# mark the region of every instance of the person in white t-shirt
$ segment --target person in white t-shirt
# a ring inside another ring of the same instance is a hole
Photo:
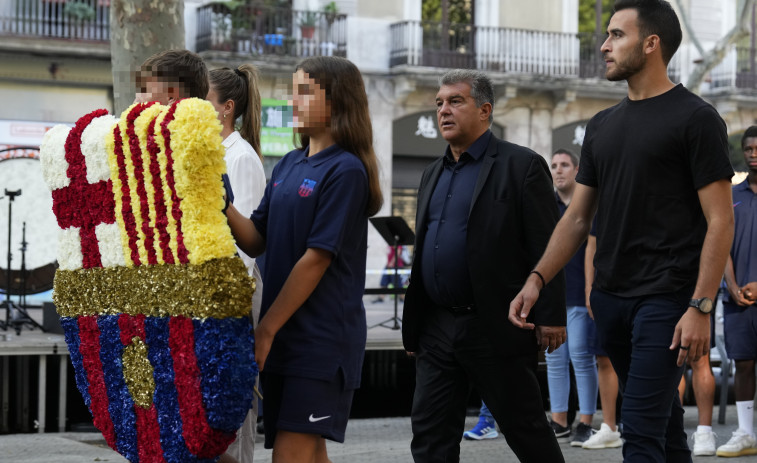
[[[206,99],[212,103],[216,110],[223,127],[221,134],[226,151],[225,160],[235,208],[248,218],[259,204],[264,194],[266,180],[260,147],[261,101],[258,86],[258,71],[253,65],[244,64],[235,69],[226,68],[214,69],[209,72],[210,87]],[[237,438],[218,462],[225,463],[252,463],[254,448],[257,407],[253,406],[237,434]],[[256,288],[252,302],[252,323],[257,324],[262,298],[262,279],[254,258],[250,257],[238,249],[238,253],[247,267],[249,274],[255,278]],[[235,123],[241,116],[241,126],[239,132],[235,128]]]

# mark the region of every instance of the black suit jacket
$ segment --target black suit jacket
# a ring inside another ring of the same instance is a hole
[[[537,351],[534,331],[516,328],[508,319],[509,305],[542,255],[557,222],[558,214],[550,172],[545,160],[535,152],[491,136],[475,186],[468,221],[466,249],[476,308],[488,331],[489,339],[503,355],[523,355]],[[404,306],[402,331],[404,348],[416,352],[421,329],[427,312],[434,307],[424,288],[421,272],[423,242],[427,227],[427,210],[433,192],[443,168],[443,159],[439,158],[424,170],[418,193],[416,228],[415,257]],[[541,292],[539,299],[527,319],[539,326],[564,326],[566,321],[565,275],[561,271]]]

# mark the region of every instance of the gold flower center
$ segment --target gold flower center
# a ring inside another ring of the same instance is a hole
[[[124,376],[128,390],[134,402],[139,406],[143,408],[149,408],[153,402],[153,393],[155,389],[155,383],[153,375],[153,366],[151,365],[147,355],[148,349],[147,345],[138,337],[134,337],[131,342],[124,350],[122,358]]]

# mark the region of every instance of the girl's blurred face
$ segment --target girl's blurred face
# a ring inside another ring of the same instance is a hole
[[[293,76],[293,91],[292,95],[293,117],[294,130],[299,133],[310,133],[319,131],[328,127],[330,122],[330,104],[327,99],[325,91],[318,82],[302,70],[298,70]]]

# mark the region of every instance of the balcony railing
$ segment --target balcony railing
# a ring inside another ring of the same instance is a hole
[[[346,56],[346,15],[271,7],[263,4],[251,3],[232,9],[221,3],[212,3],[198,9],[198,24],[197,47],[198,52],[211,50],[233,52],[255,55],[273,55],[299,57],[324,55]]]
[[[736,47],[728,53],[718,66],[715,67],[710,73],[710,89],[728,88],[749,89],[757,90],[757,49],[749,47]]]
[[[110,35],[109,11],[110,0],[5,0],[0,3],[0,36],[69,39],[104,42],[108,42]]]
[[[600,50],[605,35],[560,33],[508,28],[482,27],[465,24],[444,23],[423,21],[405,21],[391,25],[390,67],[401,65],[453,68],[473,68],[488,71],[560,77],[605,78],[605,63]],[[675,56],[669,67],[669,74],[676,83],[680,77],[678,62]]]

